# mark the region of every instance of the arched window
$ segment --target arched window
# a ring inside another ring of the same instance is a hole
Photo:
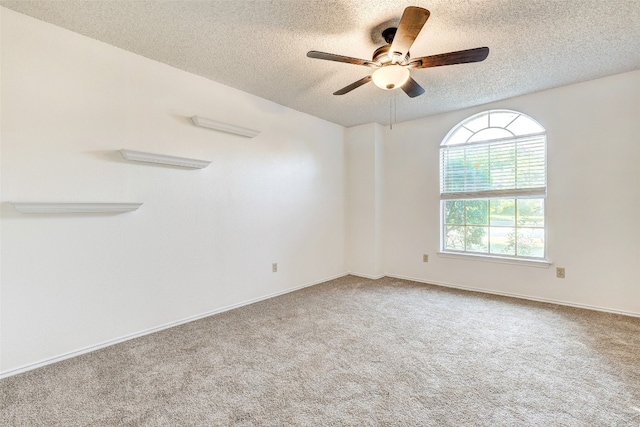
[[[468,118],[453,128],[443,140],[440,150],[441,247],[442,252],[464,253],[513,258],[546,259],[545,228],[546,168],[546,130],[536,121],[523,113],[507,110],[489,110]]]

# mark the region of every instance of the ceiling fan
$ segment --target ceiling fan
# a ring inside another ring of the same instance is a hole
[[[410,6],[405,9],[397,28],[393,27],[386,29],[381,33],[387,44],[375,50],[371,61],[350,57],[316,51],[309,51],[306,56],[313,58],[366,66],[376,69],[373,73],[335,92],[334,95],[343,95],[371,81],[378,87],[385,90],[392,90],[400,87],[411,98],[424,94],[424,90],[410,75],[410,69],[427,68],[440,66],[483,61],[489,55],[489,47],[482,47],[416,58],[411,58],[409,50],[430,15],[429,11],[423,8]]]

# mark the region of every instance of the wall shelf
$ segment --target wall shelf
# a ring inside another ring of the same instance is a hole
[[[49,213],[119,213],[136,211],[143,203],[60,203],[38,202],[29,202],[25,203],[19,202],[10,202],[18,212],[34,214],[40,213],[44,214]]]
[[[120,154],[127,160],[153,163],[190,168],[199,169],[205,168],[212,162],[202,160],[178,157],[152,153],[123,149],[120,150]]]
[[[212,129],[245,137],[252,138],[258,135],[260,131],[229,124],[205,118],[197,116],[190,117],[196,127],[197,126]]]

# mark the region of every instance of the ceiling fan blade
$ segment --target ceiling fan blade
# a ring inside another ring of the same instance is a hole
[[[412,68],[427,68],[448,65],[477,62],[483,61],[489,54],[489,47],[481,47],[477,48],[452,52],[412,59],[408,66]]]
[[[333,93],[333,95],[343,95],[367,83],[371,81],[372,79],[371,75],[369,75]]]
[[[309,51],[306,56],[312,58],[352,64],[358,65],[371,66],[375,66],[375,64],[367,60],[350,57],[344,56],[328,53],[316,51]]]
[[[395,57],[405,58],[419,33],[431,14],[427,9],[411,6],[405,9],[402,16],[391,45],[390,52]]]
[[[409,78],[405,84],[401,87],[404,92],[410,97],[413,98],[423,94],[426,91],[411,77],[409,77]]]

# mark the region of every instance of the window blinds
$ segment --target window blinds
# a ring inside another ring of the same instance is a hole
[[[546,135],[530,135],[530,136],[440,147],[440,167],[441,199],[455,199],[544,196],[546,192]]]

